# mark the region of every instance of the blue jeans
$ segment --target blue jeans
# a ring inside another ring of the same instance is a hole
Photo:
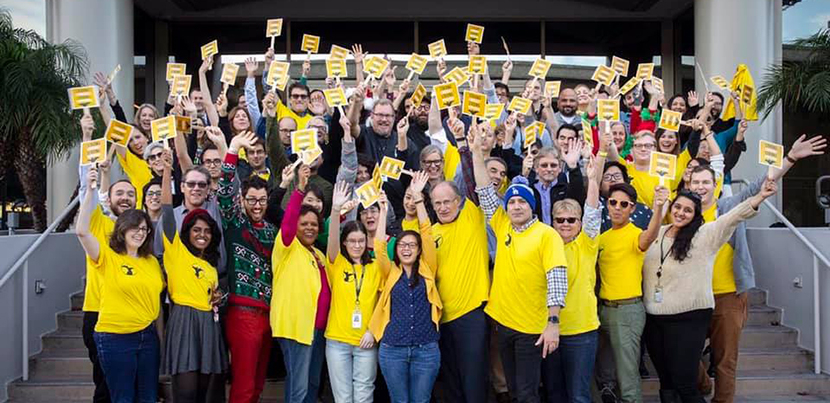
[[[285,403],[317,403],[317,396],[320,385],[323,359],[325,354],[325,346],[324,331],[315,329],[311,346],[302,344],[294,340],[282,338],[277,339],[283,355],[286,370],[285,387]]]
[[[575,335],[560,336],[560,343],[553,355],[549,355],[543,362],[543,379],[548,403],[564,402],[585,403],[591,403],[591,384],[598,342],[599,331],[595,330]]]
[[[377,369],[378,352],[376,348],[367,349],[334,340],[328,338],[325,349],[327,366],[333,394],[336,403],[372,402]]]
[[[399,347],[381,343],[378,354],[379,364],[389,390],[392,403],[428,403],[431,397],[433,386],[439,372],[441,355],[437,341],[423,345]]]
[[[158,336],[154,324],[142,330],[131,334],[94,333],[94,338],[98,352],[98,357],[102,367],[113,403],[155,403],[157,399],[157,390],[160,362],[160,349]]]

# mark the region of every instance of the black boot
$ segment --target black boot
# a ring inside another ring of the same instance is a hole
[[[679,394],[676,390],[665,390],[661,389],[659,391],[660,403],[680,403],[681,401]]]

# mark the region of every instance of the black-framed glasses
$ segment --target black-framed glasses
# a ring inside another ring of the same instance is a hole
[[[205,182],[187,181],[188,182],[184,182],[186,187],[190,189],[197,188],[202,189],[206,189],[209,183]]]
[[[579,219],[575,217],[556,217],[555,219],[556,223],[561,224],[565,223],[566,222],[569,224],[574,224]]]
[[[216,158],[218,159],[207,159],[203,160],[203,164],[206,165],[220,165],[222,161],[223,160]]]
[[[147,197],[147,198],[160,197],[162,192],[160,191],[149,191],[146,193]]]
[[[443,164],[443,160],[424,160],[423,162],[422,160],[422,165],[427,166],[440,166]]]
[[[245,202],[249,205],[253,206],[258,205],[265,206],[267,203],[267,198],[244,198]]]
[[[621,208],[625,209],[629,207],[634,205],[634,203],[629,201],[623,200],[609,199],[608,201],[610,206],[614,207],[618,204],[619,204]]]
[[[602,179],[604,182],[621,181],[623,180],[623,176],[622,173],[616,173],[614,174],[607,174],[603,175]]]

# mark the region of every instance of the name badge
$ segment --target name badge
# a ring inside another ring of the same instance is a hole
[[[354,329],[358,329],[362,328],[362,315],[361,311],[357,308],[356,309],[352,315],[352,328]]]
[[[657,303],[661,303],[663,302],[663,298],[662,289],[661,287],[657,287],[654,292],[654,301]]]

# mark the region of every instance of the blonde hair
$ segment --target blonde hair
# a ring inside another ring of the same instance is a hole
[[[552,213],[554,217],[560,212],[566,212],[571,213],[581,219],[582,215],[582,209],[580,205],[576,200],[572,199],[564,199],[554,203],[552,210]]]

